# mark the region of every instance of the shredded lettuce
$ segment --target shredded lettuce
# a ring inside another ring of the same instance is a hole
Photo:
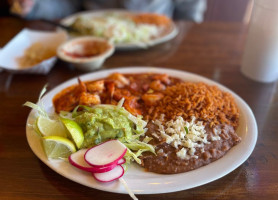
[[[60,111],[59,117],[60,116],[61,118],[65,118],[68,119],[73,120],[72,113],[67,111]]]
[[[137,24],[133,21],[125,16],[117,15],[105,15],[107,16],[94,17],[93,20],[89,17],[80,17],[76,18],[72,25],[70,26],[77,30],[78,30],[79,34],[84,35],[92,35],[108,39],[112,43],[118,44],[125,43],[132,43],[142,47],[146,46],[153,36],[159,35],[161,31],[161,28],[155,25],[149,24]]]
[[[125,99],[126,98],[123,98],[118,102],[117,107],[119,108],[123,107],[123,106]]]
[[[138,141],[131,141],[130,143],[128,142],[124,143],[129,149],[135,151],[144,150],[149,151],[153,153],[155,153],[155,150],[153,146],[144,142]]]
[[[46,118],[49,118],[49,116],[46,111],[44,107],[44,105],[42,101],[41,100],[46,91],[47,85],[48,84],[46,84],[41,91],[38,99],[38,103],[36,104],[28,101],[23,104],[23,106],[26,106],[31,108],[35,110],[37,110],[38,114],[39,115],[40,115]],[[35,124],[28,124],[28,126],[32,127],[36,134],[41,137],[41,134],[37,126],[37,123],[33,123]]]
[[[41,100],[46,91],[47,85],[45,85],[41,91],[39,96],[38,103],[36,104],[33,103],[28,101],[23,104],[23,106],[25,106],[29,107],[38,111],[38,114],[43,116],[47,118],[49,118],[49,117],[46,111],[45,110],[43,102]]]
[[[85,111],[91,112],[92,110],[92,108],[88,106],[83,105],[79,105],[77,106],[76,106],[72,112],[72,116],[73,118],[79,115],[78,110],[78,109],[82,108],[83,113]]]
[[[133,161],[138,162],[136,163],[141,164],[141,160],[137,157],[140,157],[138,156],[129,149],[127,149],[127,151],[124,157],[125,157],[126,161],[128,164],[132,162]]]
[[[143,140],[144,143],[148,143],[154,138],[146,136],[145,136]]]

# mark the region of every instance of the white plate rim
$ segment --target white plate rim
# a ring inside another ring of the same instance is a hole
[[[140,167],[135,164],[131,165],[124,178],[135,194],[154,194],[174,192],[188,189],[203,185],[218,179],[226,175],[234,170],[247,160],[251,154],[256,144],[258,132],[256,120],[252,111],[245,101],[229,89],[222,85],[207,78],[189,72],[163,68],[153,67],[139,67],[127,67],[111,69],[97,72],[94,72],[80,76],[81,80],[85,81],[105,77],[113,72],[128,73],[144,73],[148,72],[159,73],[166,73],[172,76],[195,82],[203,82],[210,85],[216,85],[222,90],[231,93],[235,100],[239,108],[241,116],[240,119],[240,132],[239,134],[242,138],[241,143],[231,149],[225,156],[210,164],[189,172],[171,175],[164,175],[146,172]],[[68,163],[63,161],[49,161],[44,154],[40,143],[40,139],[28,124],[33,123],[36,112],[33,109],[28,116],[26,127],[26,135],[29,146],[37,157],[48,166],[56,172],[65,177],[73,181],[92,188],[104,191],[116,193],[122,193],[127,194],[123,186],[118,181],[103,184],[95,181],[91,175],[75,168]],[[64,88],[70,85],[77,83],[77,76],[57,86],[47,93],[42,99],[48,111],[53,112],[52,101],[49,103],[53,96]],[[191,180],[187,182],[183,180]]]
[[[146,44],[139,45],[134,43],[130,43],[116,44],[115,47],[118,50],[131,50],[144,49],[169,41],[177,36],[178,32],[179,32],[177,27],[175,23],[171,20],[171,31],[167,34],[161,37],[159,37],[150,41],[145,45]],[[93,17],[94,16],[102,15],[102,14],[110,12],[121,13],[139,13],[141,12],[122,10],[124,9],[104,9],[100,10],[92,10],[79,12],[64,18],[60,22],[61,24],[66,25],[66,26],[71,24],[74,19],[78,17],[88,15]],[[57,29],[60,30],[62,29]]]

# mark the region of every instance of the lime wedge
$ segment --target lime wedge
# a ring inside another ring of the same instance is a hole
[[[66,138],[58,136],[46,136],[44,137],[43,138],[43,146],[46,154],[48,158],[54,158],[52,159],[63,158],[68,158],[72,153],[76,152],[76,149],[74,144],[73,143],[73,142]]]
[[[81,146],[84,140],[84,135],[82,129],[76,122],[69,119],[64,118],[60,118],[63,123],[67,129],[70,134],[71,138],[72,138],[78,148],[78,150]]]
[[[56,136],[67,137],[67,130],[64,126],[60,121],[52,120],[48,118],[41,116],[40,115],[37,119],[36,124],[36,132],[38,132],[42,135],[40,136]]]

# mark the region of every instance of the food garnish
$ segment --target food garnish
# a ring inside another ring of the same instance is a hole
[[[91,148],[85,153],[84,158],[88,164],[92,166],[99,167],[104,167],[116,164],[125,154],[127,150],[127,147],[117,140],[110,140],[98,145]]]
[[[76,148],[73,142],[70,140],[66,138],[59,136],[46,136],[42,138],[43,144],[44,149],[46,154],[48,158],[55,159],[62,158],[66,158],[72,154],[72,153],[76,152]]]
[[[92,172],[93,176],[99,181],[104,182],[109,182],[117,179],[123,176],[124,170],[121,165],[124,164],[124,160],[122,159],[125,154],[127,149],[122,143],[117,140],[110,140],[100,144],[87,150],[83,149],[73,154],[69,157],[70,163],[74,166],[85,171]]]
[[[74,121],[66,118],[62,118],[62,116],[60,119],[63,123],[68,131],[70,137],[75,143],[78,148],[79,149],[80,149],[83,143],[84,139],[83,131],[79,125]]]
[[[184,128],[186,132],[187,135],[189,132],[187,127],[185,125]]]
[[[41,115],[40,114],[36,121],[37,133],[42,136],[56,136],[67,137],[67,129],[66,131],[64,124],[57,120],[53,120],[49,118],[45,117]]]
[[[81,149],[76,152],[70,155],[69,158],[69,162],[74,166],[84,171],[85,171],[93,173],[101,173],[106,172],[112,170],[115,166],[119,164],[123,164],[124,158],[123,160],[119,160],[118,163],[112,164],[108,166],[102,167],[97,167],[89,165],[84,158],[85,153],[89,150],[87,149]]]
[[[102,182],[110,182],[118,179],[122,177],[124,173],[124,170],[122,166],[121,165],[117,165],[116,167],[111,170],[107,172],[101,173],[93,173],[94,178],[99,181]]]

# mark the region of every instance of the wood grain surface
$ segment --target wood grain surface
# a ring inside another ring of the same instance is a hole
[[[182,70],[198,74],[213,80],[231,89],[246,101],[253,111],[257,121],[259,133],[255,149],[249,159],[236,169],[227,175],[217,180],[202,186],[188,190],[165,194],[147,195],[138,195],[139,200],[164,199],[189,199],[208,200],[217,199],[228,200],[246,199],[250,200],[257,199],[264,199],[271,200],[277,199],[278,189],[278,147],[278,95],[277,83],[266,84],[255,82],[247,78],[240,73],[240,63],[245,39],[247,32],[247,27],[240,23],[225,23],[207,22],[200,24],[194,24],[183,21],[177,21],[180,33],[174,40],[146,50],[126,51],[119,51],[106,61],[102,69],[115,68],[125,66],[155,66]],[[70,199],[74,200],[91,199],[122,199],[131,199],[128,195],[105,192],[89,188],[69,180],[53,171],[38,159],[32,152],[27,142],[25,129],[26,119],[31,110],[21,105],[28,100],[36,103],[40,91],[47,82],[50,89],[67,80],[85,73],[77,70],[72,66],[59,60],[48,75],[14,74],[4,71],[0,72],[0,196],[0,200],[35,199]],[[39,30],[53,30],[54,27],[38,21],[26,21],[9,17],[1,17],[0,22],[0,47],[2,47],[22,29],[26,27]]]

